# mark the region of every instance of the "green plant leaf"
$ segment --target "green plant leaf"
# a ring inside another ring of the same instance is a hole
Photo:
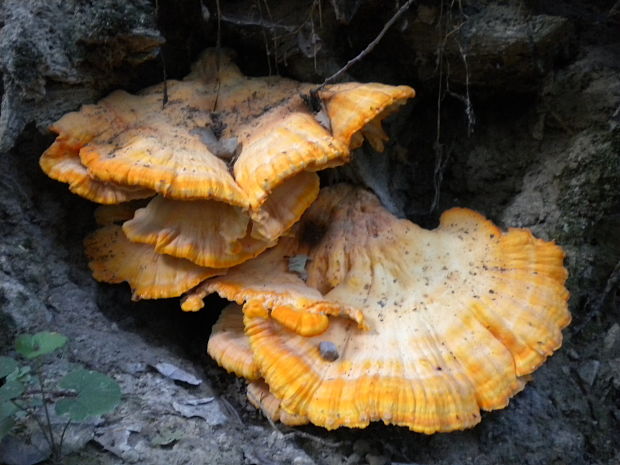
[[[64,335],[54,332],[40,332],[33,335],[25,334],[18,336],[15,344],[17,352],[19,353],[29,360],[43,355],[48,354],[65,345],[68,339]]]
[[[82,421],[88,417],[105,414],[110,412],[117,406],[121,399],[121,393],[119,385],[111,378],[101,373],[82,369],[78,369],[69,373],[59,382],[60,388],[75,390],[78,397],[61,399],[56,403],[55,410],[58,415],[67,415],[72,421]]]
[[[2,402],[10,400],[20,396],[24,392],[24,387],[22,383],[18,381],[11,380],[7,380],[0,388],[0,402]]]
[[[16,370],[19,366],[16,360],[10,357],[0,356],[0,378],[4,378]]]

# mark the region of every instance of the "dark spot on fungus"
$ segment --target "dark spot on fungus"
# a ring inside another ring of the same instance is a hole
[[[321,357],[325,360],[331,362],[335,361],[339,358],[339,354],[336,346],[333,342],[329,341],[321,341],[319,344],[319,349]]]
[[[327,230],[327,225],[313,221],[308,221],[303,224],[302,229],[300,233],[300,243],[313,247],[319,244],[323,238]]]

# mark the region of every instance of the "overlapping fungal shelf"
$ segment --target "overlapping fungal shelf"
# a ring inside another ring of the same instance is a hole
[[[319,90],[323,114],[316,114],[303,97],[318,86],[277,77],[251,78],[242,75],[229,57],[207,49],[184,80],[167,82],[168,101],[163,101],[163,83],[133,95],[118,90],[99,102],[64,116],[50,128],[59,136],[41,158],[41,167],[50,177],[69,184],[70,191],[101,204],[95,215],[101,227],[84,240],[94,278],[107,283],[129,282],[135,300],[182,296],[182,310],[195,311],[204,306],[203,297],[214,292],[234,303],[224,309],[208,343],[208,353],[225,369],[248,380],[248,400],[273,419],[293,426],[310,422],[326,428],[363,427],[376,420],[426,433],[464,429],[480,422],[480,411],[502,408],[525,384],[526,380],[562,343],[561,331],[569,322],[562,249],[521,229],[500,230],[480,214],[463,208],[445,211],[437,228],[429,231],[390,214],[370,192],[344,184],[321,189],[316,171],[346,163],[365,139],[379,152],[387,139],[380,122],[415,94],[410,87],[352,83],[330,85]]]

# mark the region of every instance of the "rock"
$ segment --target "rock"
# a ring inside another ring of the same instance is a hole
[[[172,403],[173,408],[187,418],[199,417],[205,420],[209,425],[214,426],[221,425],[229,421],[228,415],[226,414],[224,409],[216,399],[212,397],[208,398],[190,398]]]
[[[620,326],[618,323],[614,323],[608,331],[605,336],[603,341],[604,349],[607,352],[614,354],[620,354]]]
[[[600,361],[596,360],[589,360],[581,364],[577,370],[580,377],[584,382],[591,386],[593,386],[599,371],[600,367]]]
[[[175,381],[179,381],[193,386],[197,386],[201,384],[202,380],[182,369],[177,367],[172,364],[164,362],[162,362],[155,365],[156,370],[164,376],[171,379]]]
[[[417,74],[422,79],[434,79],[436,75],[435,58],[441,48],[446,62],[447,79],[462,88],[466,83],[473,88],[483,89],[487,92],[499,92],[508,87],[515,92],[534,92],[542,86],[544,76],[550,71],[556,59],[569,56],[572,25],[564,18],[545,15],[529,15],[520,4],[490,4],[483,8],[477,8],[465,14],[457,11],[448,12],[444,11],[442,15],[439,7],[420,6],[416,17],[402,34],[405,46],[409,47],[416,54]]]
[[[3,74],[4,92],[2,99],[0,121],[0,153],[8,150],[27,123],[34,122],[43,129],[66,112],[77,109],[80,104],[94,100],[102,90],[127,81],[126,66],[140,63],[154,58],[164,39],[154,27],[153,8],[149,1],[143,0],[128,3],[117,0],[87,2],[55,0],[44,2],[33,0],[8,0],[2,4],[3,27],[0,33],[0,68]]]
[[[360,455],[364,455],[370,451],[370,445],[367,440],[359,439],[353,443],[353,451],[358,454]]]

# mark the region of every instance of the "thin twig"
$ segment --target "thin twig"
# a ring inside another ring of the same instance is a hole
[[[169,100],[168,94],[167,79],[167,75],[166,64],[163,49],[164,48],[160,47],[160,57],[162,65],[163,82],[162,91],[162,111]],[[160,10],[159,0],[156,0],[155,5],[155,15],[158,21],[159,20]]]
[[[68,428],[71,423],[71,419],[69,419],[63,428],[60,438],[58,450],[59,450],[59,455],[61,455],[62,451],[65,435]]]
[[[348,61],[345,66],[332,75],[325,79],[325,81],[321,84],[317,90],[321,90],[325,85],[337,79],[355,64],[362,60],[367,55],[371,52],[382,39],[388,30],[405,11],[410,7],[414,0],[408,0],[392,17],[384,26],[381,31],[373,41],[369,43],[367,47],[363,50],[355,57]]]
[[[51,452],[53,449],[51,438],[49,438],[47,429],[46,429],[44,424],[37,414],[31,414],[37,424],[50,448]],[[13,399],[10,402],[14,405],[20,410],[28,414],[32,413],[29,409],[23,406],[19,403]]]
[[[41,394],[46,421],[51,443],[51,449],[54,456],[56,453],[56,444],[53,432],[53,428],[47,404],[47,397],[43,381],[41,377],[41,373],[39,369],[39,363],[35,362],[33,365],[33,370],[38,381],[40,386]]]

